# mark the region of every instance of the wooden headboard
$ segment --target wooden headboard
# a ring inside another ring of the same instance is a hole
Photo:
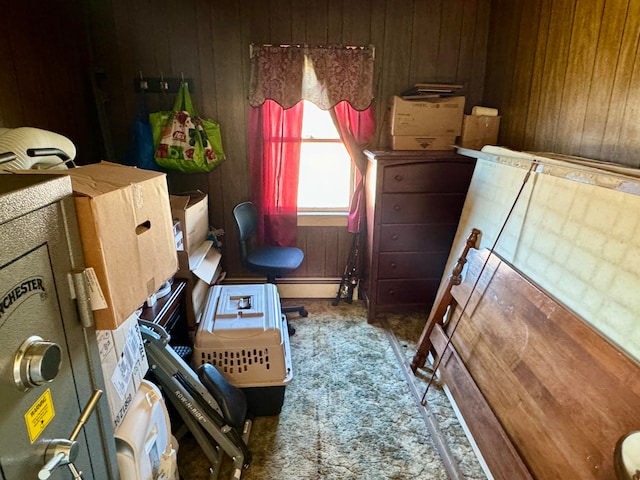
[[[474,243],[468,239],[466,259],[468,266],[464,280],[456,276],[465,262],[462,256],[441,300],[435,305],[425,327],[413,366],[414,371],[425,363],[426,354],[430,351],[440,360],[440,372],[495,479],[616,479],[612,460],[616,443],[625,433],[640,429],[640,367],[582,320],[532,283],[490,251],[468,248]],[[454,335],[447,346],[447,339],[455,327]]]

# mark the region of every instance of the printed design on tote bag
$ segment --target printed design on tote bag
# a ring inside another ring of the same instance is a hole
[[[199,117],[193,107],[186,82],[181,87],[172,112],[152,114],[150,119],[153,126],[157,126],[158,140],[155,157],[157,164],[166,168],[180,170],[186,173],[202,171],[209,171],[223,161],[225,157],[221,146],[220,129],[216,122]],[[213,134],[213,146],[211,140]]]

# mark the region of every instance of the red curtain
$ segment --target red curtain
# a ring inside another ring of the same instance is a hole
[[[332,111],[334,120],[339,129],[341,137],[357,167],[357,180],[356,191],[350,205],[349,231],[358,232],[364,211],[363,190],[363,177],[366,165],[362,150],[372,138],[375,127],[372,109],[373,95],[374,47],[319,47],[251,45],[251,70],[249,90],[250,117],[249,136],[250,173],[252,184],[252,197],[261,217],[259,241],[284,246],[295,246],[297,226],[297,190],[303,105],[301,100],[305,99],[311,101],[323,109]]]
[[[296,242],[297,217],[298,176],[299,168],[303,107],[302,100],[290,108],[284,109],[273,100],[266,100],[261,106],[250,108],[249,121],[249,157],[252,192],[251,197],[259,213],[258,240],[262,243],[281,246],[294,246]]]
[[[376,126],[374,112],[371,106],[363,111],[359,111],[354,108],[346,101],[341,101],[330,111],[342,140],[346,147],[356,168],[356,182],[353,195],[350,204],[348,224],[348,231],[352,233],[358,233],[365,213],[364,190],[364,176],[366,171],[367,161],[363,152],[365,148],[374,137]]]

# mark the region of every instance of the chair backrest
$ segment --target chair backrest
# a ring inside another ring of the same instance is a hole
[[[258,216],[256,206],[251,202],[244,202],[234,206],[233,213],[238,230],[241,250],[241,257],[243,264],[246,263],[247,256],[251,250],[254,234],[256,233],[258,226]]]

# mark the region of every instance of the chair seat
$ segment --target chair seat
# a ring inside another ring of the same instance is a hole
[[[303,251],[295,247],[264,246],[253,250],[246,258],[247,265],[251,270],[262,271],[269,271],[276,274],[283,272],[294,270],[299,267],[303,260],[304,256]]]

